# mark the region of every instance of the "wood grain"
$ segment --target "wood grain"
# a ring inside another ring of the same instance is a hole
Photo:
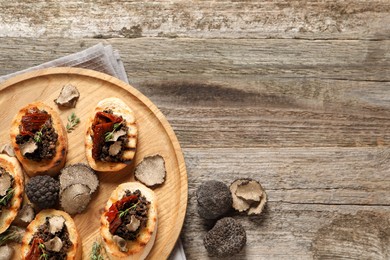
[[[230,259],[387,259],[390,255],[389,246],[390,231],[389,227],[390,211],[390,202],[388,194],[390,187],[389,160],[390,148],[337,148],[229,148],[186,148],[185,153],[189,179],[189,201],[186,219],[182,235],[188,259],[207,259],[207,253],[202,244],[203,237],[215,222],[202,220],[197,214],[196,190],[204,180],[217,179],[228,185],[238,178],[249,177],[260,181],[267,192],[269,200],[265,210],[260,216],[248,216],[234,212],[229,213],[244,226],[247,232],[247,245],[243,251]]]
[[[134,111],[138,128],[138,139],[137,152],[133,164],[118,173],[99,173],[100,184],[99,191],[95,194],[87,209],[81,214],[75,215],[74,219],[82,239],[83,251],[83,258],[88,258],[94,241],[99,240],[100,216],[111,193],[120,183],[134,181],[133,172],[134,165],[138,165],[145,156],[159,154],[164,158],[167,174],[165,183],[154,190],[157,196],[158,218],[157,238],[154,246],[150,254],[151,259],[159,257],[167,258],[172,250],[181,230],[187,203],[187,179],[184,159],[178,142],[168,123],[160,111],[144,96],[136,90],[122,82],[108,75],[92,71],[72,68],[59,69],[55,68],[21,75],[8,81],[0,86],[0,109],[7,112],[0,115],[1,126],[0,135],[0,143],[7,142],[9,137],[9,126],[13,117],[22,106],[33,101],[39,100],[51,106],[60,113],[60,117],[65,124],[71,112],[75,112],[82,122],[86,122],[89,115],[99,100],[112,96],[121,98]],[[84,147],[84,132],[87,127],[81,123],[74,131],[68,134],[69,148],[66,165],[82,162],[86,163]],[[71,84],[77,87],[80,93],[80,98],[75,109],[58,109],[54,104],[53,100],[58,96],[62,86],[67,84]]]
[[[258,23],[240,23],[238,16],[239,8],[234,9],[231,2],[194,1],[184,5],[194,14],[197,6],[201,6],[200,11],[214,11],[203,6],[212,5],[226,14],[228,21],[237,21],[241,28],[202,29],[184,25],[178,29],[171,25],[155,31],[140,23],[142,38],[126,38],[140,36],[137,23],[128,22],[123,35],[115,23],[98,24],[97,20],[109,21],[110,15],[91,17],[85,14],[99,28],[95,30],[79,26],[54,32],[54,28],[65,28],[60,23],[74,24],[74,20],[64,8],[64,21],[54,20],[48,24],[43,39],[29,38],[0,38],[0,74],[6,74],[81,50],[99,42],[108,43],[119,49],[132,85],[152,100],[166,116],[176,133],[184,152],[188,172],[189,190],[188,210],[181,235],[187,259],[209,259],[202,242],[203,236],[214,224],[203,220],[197,215],[195,191],[203,181],[217,179],[229,184],[238,177],[251,177],[259,180],[268,193],[269,202],[265,212],[259,218],[231,212],[232,216],[243,224],[247,232],[248,242],[244,250],[232,259],[390,259],[390,235],[389,227],[390,211],[389,191],[390,117],[390,60],[389,21],[388,1],[346,1],[262,2],[263,9],[252,9],[258,12]],[[132,19],[159,20],[151,13],[136,14]],[[94,35],[98,33],[111,39],[71,38],[67,36]],[[173,9],[158,11],[159,17],[174,15]],[[146,11],[160,5],[170,6],[166,1],[145,6]],[[96,1],[95,8],[114,8],[106,3]],[[254,8],[254,2],[238,1],[237,5]],[[42,8],[44,16],[51,15],[47,11],[54,6],[54,2]],[[333,28],[331,17],[337,17],[340,30]],[[158,35],[159,30],[163,32],[159,37],[179,37],[167,39],[143,37]],[[244,19],[255,19],[256,14],[248,12]],[[23,36],[30,37],[28,30],[21,30]],[[29,6],[17,2],[6,5]],[[18,30],[12,30],[9,34],[16,36]],[[6,16],[12,11],[3,9]],[[184,20],[172,21],[178,25]],[[55,35],[62,38],[44,38]],[[81,9],[76,14],[86,12]]]
[[[390,142],[389,128],[390,124],[389,117],[390,57],[385,55],[390,49],[390,41],[322,41],[294,40],[249,40],[135,39],[112,39],[107,42],[120,49],[131,84],[157,104],[171,122],[183,147],[334,147],[387,146]],[[3,73],[14,72],[16,67],[23,68],[43,62],[97,43],[97,40],[69,40],[65,42],[59,39],[35,40],[34,47],[29,48],[31,41],[27,39],[5,39],[2,43],[0,50],[1,56],[9,57],[8,62],[1,68]],[[36,61],[30,57],[40,57]]]
[[[270,1],[248,1],[244,0],[230,1],[217,1],[213,0],[199,1],[145,1],[110,1],[106,0],[86,1],[77,0],[61,1],[46,1],[42,0],[32,1],[21,0],[11,1],[2,0],[0,6],[0,37],[63,37],[67,38],[88,37],[104,38],[119,37],[133,38],[144,37],[248,38],[265,38],[356,39],[389,38],[389,18],[390,3],[386,0],[362,1],[345,0],[303,1],[288,1],[284,0]]]

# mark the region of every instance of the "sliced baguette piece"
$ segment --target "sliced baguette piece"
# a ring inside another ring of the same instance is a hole
[[[13,157],[10,157],[4,154],[0,154],[0,167],[4,168],[13,178],[13,189],[14,189],[12,198],[10,202],[9,207],[4,207],[0,213],[0,234],[6,231],[10,225],[17,215],[22,203],[23,198],[24,186],[24,177],[22,169],[17,159]]]
[[[68,149],[68,145],[67,134],[58,113],[54,109],[47,105],[39,101],[31,103],[20,109],[16,116],[14,118],[12,122],[10,132],[11,142],[15,152],[17,158],[21,164],[26,173],[31,177],[39,175],[45,175],[56,176],[59,172],[64,166],[66,161],[66,157]],[[58,139],[56,145],[56,152],[55,156],[51,159],[45,159],[41,161],[35,161],[25,158],[22,154],[19,146],[16,142],[16,137],[20,132],[19,127],[21,123],[22,117],[26,114],[29,109],[34,108],[32,107],[36,107],[40,110],[44,110],[50,114],[52,119],[52,123],[55,130],[58,135]]]
[[[118,171],[126,167],[133,159],[135,155],[135,151],[137,143],[137,139],[138,131],[137,127],[134,113],[131,108],[126,105],[120,98],[111,97],[101,100],[94,109],[86,124],[87,128],[86,130],[85,143],[86,158],[91,168],[97,171],[107,172],[112,171]],[[93,141],[92,139],[93,133],[92,126],[95,116],[97,112],[101,112],[108,109],[112,110],[114,115],[121,116],[126,120],[126,125],[128,128],[127,136],[128,134],[128,143],[123,154],[123,158],[124,162],[106,162],[95,160],[92,156]]]
[[[28,225],[25,233],[23,237],[22,242],[21,251],[22,259],[26,259],[26,256],[30,250],[31,245],[29,244],[32,239],[34,234],[38,231],[39,226],[45,223],[47,217],[62,216],[65,220],[65,224],[67,228],[69,234],[69,238],[73,245],[72,246],[67,253],[67,260],[76,260],[81,259],[82,255],[82,249],[80,237],[77,230],[74,222],[70,215],[63,211],[52,209],[45,209],[38,213],[34,220]]]
[[[101,224],[100,233],[103,240],[103,244],[110,259],[128,259],[133,260],[146,258],[153,246],[156,237],[157,229],[157,203],[155,195],[153,191],[142,184],[138,182],[127,182],[119,185],[112,193],[106,205],[105,210],[101,217]],[[121,199],[124,195],[126,190],[133,192],[139,189],[142,195],[150,202],[146,226],[141,229],[139,235],[135,241],[127,241],[128,252],[121,252],[117,244],[113,240],[113,236],[109,230],[109,223],[104,215],[108,211],[112,204]]]

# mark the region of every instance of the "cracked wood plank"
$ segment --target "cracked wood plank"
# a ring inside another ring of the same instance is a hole
[[[282,0],[257,2],[241,0],[237,1],[143,1],[110,1],[106,0],[86,1],[77,0],[61,1],[57,0],[51,1],[38,0],[34,1],[19,0],[13,1],[6,1],[2,0],[0,6],[0,37],[64,37],[68,38],[91,37],[101,38],[124,37],[128,38],[147,37],[220,38],[298,38],[321,39],[389,39],[390,31],[389,1],[385,0],[364,1],[342,0],[335,1],[331,0],[291,1]]]

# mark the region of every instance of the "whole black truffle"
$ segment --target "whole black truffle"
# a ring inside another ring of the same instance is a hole
[[[232,207],[233,199],[230,191],[228,187],[224,183],[219,181],[211,180],[212,181],[207,181],[200,185],[196,193],[198,204],[198,214],[202,217],[206,219],[216,219],[221,216],[227,213]]]
[[[203,240],[204,245],[210,256],[224,257],[231,256],[240,252],[246,243],[246,232],[242,225],[234,219],[229,217],[225,217],[217,221],[215,225],[205,236]]]
[[[54,207],[58,202],[60,186],[59,182],[53,178],[49,176],[35,176],[37,177],[32,177],[26,186],[26,193],[29,200],[40,208],[42,209]]]

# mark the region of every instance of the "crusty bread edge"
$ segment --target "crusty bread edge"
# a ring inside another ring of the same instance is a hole
[[[10,225],[17,215],[22,203],[23,198],[24,186],[24,177],[22,169],[17,159],[0,153],[0,166],[4,168],[13,177],[14,183],[13,182],[14,188],[14,193],[12,198],[10,202],[10,207],[4,208],[0,214],[0,234],[7,230]]]
[[[57,175],[64,166],[65,165],[68,146],[67,134],[63,125],[60,117],[54,109],[47,105],[39,101],[28,104],[19,110],[19,111],[12,121],[11,126],[10,132],[11,142],[15,152],[15,154],[22,166],[26,173],[31,177],[39,175],[48,175],[53,176]],[[53,126],[58,135],[58,140],[56,146],[56,155],[52,159],[48,160],[43,160],[40,162],[38,162],[24,158],[20,151],[19,146],[16,142],[16,137],[19,133],[19,127],[22,117],[26,114],[27,110],[36,106],[38,109],[47,111],[51,115],[52,119]]]
[[[72,248],[68,251],[67,260],[77,260],[81,259],[82,251],[82,247],[80,237],[77,230],[76,226],[73,220],[68,213],[59,210],[49,209],[45,209],[38,213],[34,220],[28,225],[25,233],[22,240],[21,252],[22,254],[22,259],[26,259],[25,258],[30,249],[30,245],[29,244],[33,236],[37,230],[39,226],[45,223],[46,217],[58,216],[62,216],[65,220],[65,224],[68,230],[70,240],[73,244]]]
[[[85,146],[86,157],[89,164],[91,168],[97,171],[108,172],[115,172],[121,170],[127,166],[133,159],[135,155],[135,151],[137,143],[138,130],[137,127],[134,113],[132,109],[124,103],[120,98],[111,97],[101,100],[94,109],[91,115],[86,123]],[[129,129],[128,131],[129,143],[133,150],[129,150],[127,151],[130,156],[132,156],[128,163],[108,162],[97,161],[92,158],[92,151],[93,143],[91,135],[92,135],[92,125],[95,116],[97,112],[101,112],[106,109],[113,109],[114,114],[122,116],[126,121],[126,125]]]
[[[157,216],[157,203],[155,195],[153,191],[142,184],[138,182],[127,182],[119,185],[112,193],[105,207],[105,212],[107,212],[111,205],[123,197],[125,190],[136,191],[138,188],[150,203],[150,207],[148,213],[148,218],[146,226],[140,231],[140,234],[136,241],[128,241],[127,246],[129,250],[125,253],[120,251],[116,244],[112,239],[113,235],[109,231],[109,224],[103,212],[101,218],[101,226],[100,231],[106,251],[110,258],[111,259],[143,259],[147,257],[153,246],[156,236],[158,223]]]

